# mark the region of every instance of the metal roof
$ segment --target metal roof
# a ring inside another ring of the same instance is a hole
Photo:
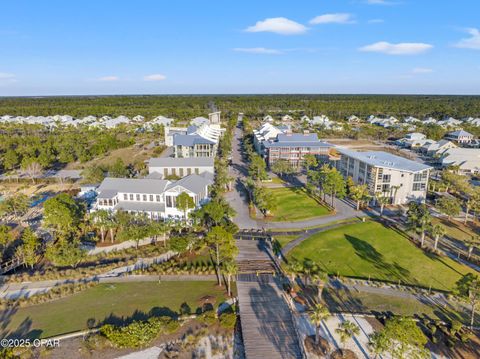
[[[196,144],[215,144],[215,142],[205,138],[199,135],[185,135],[175,134],[173,137],[173,142],[174,146],[178,145],[185,146],[192,146]]]
[[[388,168],[402,171],[413,172],[417,172],[429,169],[433,167],[398,156],[386,152],[378,151],[372,151],[362,152],[354,151],[343,148],[337,147],[336,150],[340,153],[347,156],[368,164],[372,166],[377,167]]]
[[[98,189],[100,196],[105,196],[103,195],[109,194],[113,191],[125,193],[154,194],[162,194],[165,190],[167,186],[170,182],[166,180],[152,179],[140,179],[118,178],[109,178],[105,178]]]

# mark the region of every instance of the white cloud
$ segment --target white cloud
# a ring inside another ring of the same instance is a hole
[[[366,3],[372,5],[389,5],[394,4],[390,1],[384,0],[366,0]]]
[[[386,22],[382,19],[372,19],[367,22],[370,24],[374,24],[382,23]]]
[[[382,53],[390,55],[413,55],[423,53],[433,48],[433,45],[424,43],[399,43],[395,44],[387,42],[382,41],[362,47],[359,50],[363,52],[373,52]]]
[[[475,28],[469,28],[471,29],[467,29],[467,31],[471,36],[472,37],[461,39],[458,43],[454,45],[459,48],[464,48],[471,49],[480,50],[480,30]]]
[[[352,14],[346,13],[332,13],[330,14],[324,14],[316,17],[312,19],[309,23],[314,25],[319,24],[329,24],[333,23],[342,24],[347,24],[354,23],[353,17]]]
[[[233,51],[240,52],[256,54],[282,54],[283,52],[279,50],[260,47],[255,47],[257,48],[234,48]]]
[[[108,82],[118,81],[119,79],[119,77],[117,76],[106,76],[98,78],[99,81]]]
[[[415,74],[425,74],[434,72],[434,70],[430,68],[417,67],[413,69],[412,68],[412,73]]]
[[[249,27],[244,31],[251,32],[270,32],[279,34],[284,35],[294,35],[306,33],[307,29],[304,25],[283,17],[278,17],[276,18],[268,18],[262,21],[258,21],[255,25]]]
[[[144,80],[147,81],[161,81],[166,79],[166,76],[162,74],[152,74],[144,77]]]
[[[13,80],[17,77],[14,74],[10,73],[6,73],[0,72],[0,80]]]

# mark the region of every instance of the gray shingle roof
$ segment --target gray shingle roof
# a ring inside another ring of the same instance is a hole
[[[372,166],[386,168],[394,169],[402,171],[413,172],[417,172],[429,169],[433,168],[432,167],[398,156],[386,152],[378,151],[372,151],[362,152],[354,151],[342,148],[335,148],[340,153],[368,164]]]

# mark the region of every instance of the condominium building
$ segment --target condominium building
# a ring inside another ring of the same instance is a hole
[[[332,145],[319,140],[317,134],[306,132],[302,134],[286,132],[286,133],[278,134],[274,141],[264,141],[263,146],[265,149],[265,155],[268,166],[272,166],[278,160],[287,160],[293,168],[298,169],[303,163],[305,155],[314,155],[321,161],[328,161],[329,157],[329,152]]]
[[[335,149],[341,154],[341,158],[337,165],[344,177],[351,177],[356,184],[368,184],[369,192],[372,196],[379,192],[386,196],[390,197],[392,204],[405,204],[411,201],[417,201],[421,202],[425,201],[429,176],[432,168],[429,166],[394,155],[386,152],[376,151],[361,152],[340,148]]]

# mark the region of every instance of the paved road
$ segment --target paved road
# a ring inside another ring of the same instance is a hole
[[[260,220],[255,220],[250,217],[248,205],[248,195],[243,184],[248,173],[247,169],[248,167],[242,156],[242,144],[243,132],[241,128],[237,127],[234,133],[234,137],[232,147],[232,165],[229,169],[229,174],[235,179],[234,190],[226,194],[225,197],[230,204],[236,211],[236,215],[233,221],[238,225],[240,229],[277,229],[304,228],[326,224],[335,221],[358,217],[367,215],[360,211],[356,211],[351,204],[346,201],[335,199],[336,213],[333,215],[320,217],[308,220],[295,222],[268,222]],[[331,201],[328,197],[326,201]]]

